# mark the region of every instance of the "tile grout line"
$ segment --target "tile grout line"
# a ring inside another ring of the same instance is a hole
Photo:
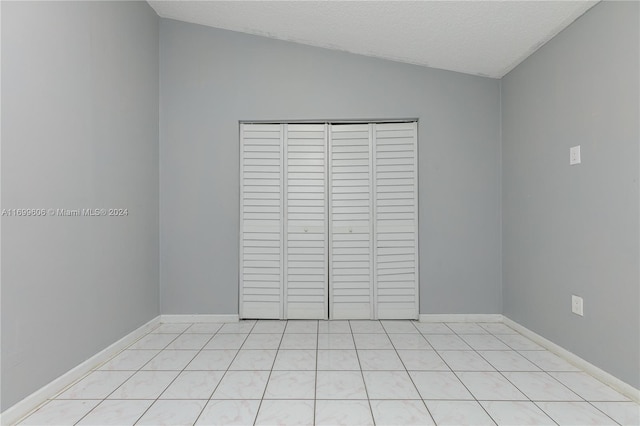
[[[128,371],[133,371],[133,373],[119,385],[100,400],[100,402],[90,410],[76,422],[73,424],[76,425],[79,423],[91,413],[95,411],[95,409],[107,401],[110,395],[120,388],[126,383],[135,375],[142,370],[142,368],[158,356],[168,346],[181,336],[190,326],[187,326],[182,332],[178,333],[176,337],[168,342],[163,348],[160,348],[159,352],[148,361],[144,363],[136,370],[125,370]],[[118,355],[137,343],[144,338],[152,334],[175,334],[173,333],[154,333],[152,332],[160,328],[163,324],[160,324],[145,335],[141,337],[108,360],[109,361],[113,360]],[[155,400],[144,411],[142,415],[144,415],[151,405],[155,404]],[[140,418],[139,416],[133,424],[135,424]],[[97,369],[91,371],[93,372],[97,371]],[[100,366],[101,368],[106,362]]]
[[[254,426],[257,424],[258,417],[267,391],[275,363],[275,359],[276,360],[281,347],[284,336],[289,325],[289,320],[285,320],[286,322],[285,328],[283,329],[278,346],[276,349],[276,353],[270,370],[266,381],[264,391],[259,403],[253,423]]]
[[[167,390],[182,374],[196,357],[203,351],[206,346],[219,332],[224,326],[224,324],[216,330],[211,336],[189,361],[185,365],[174,378],[157,397],[152,403],[142,414],[134,423],[134,425],[138,423],[144,416],[160,399],[160,398]],[[182,336],[192,334],[187,332],[195,323],[190,324],[184,331],[164,348],[156,357],[161,353],[166,350],[171,350],[168,347]],[[201,413],[206,408],[206,402],[205,404],[200,412]],[[145,365],[149,364],[155,357],[145,364]],[[193,350],[191,349],[183,349],[186,350]],[[139,371],[142,371],[143,366]],[[199,418],[200,414],[196,417]],[[174,369],[169,371],[175,371]],[[222,377],[219,379],[222,380]]]
[[[440,354],[440,350],[439,350],[434,347],[435,352],[450,370],[457,379],[465,388],[473,398],[473,399],[477,404],[487,415],[494,423],[494,424],[498,425],[498,423],[493,417],[470,390],[464,382],[460,378],[457,373],[453,369]],[[454,336],[460,338],[456,331],[443,322],[442,324],[450,330]],[[473,350],[473,348],[461,339],[467,346]],[[496,401],[502,401],[501,399]]]
[[[531,371],[534,373],[543,373],[552,378],[552,379],[583,400],[581,401],[561,401],[557,400],[541,401],[543,400],[536,401],[532,400],[510,380],[502,372],[530,372],[528,371],[511,371],[501,370],[497,368],[487,359],[483,355],[473,348],[477,353],[491,365],[508,381],[524,395],[547,416],[557,423],[548,412],[544,410],[537,402],[561,402],[568,403],[575,402],[588,404],[603,414],[616,423],[620,424],[605,413],[596,406],[563,383],[558,379],[552,375],[545,369],[539,366],[532,361],[520,354],[520,351],[532,351],[549,352],[545,349],[538,350],[532,349],[517,349],[513,346],[503,340],[499,336],[505,334],[495,334],[489,330],[487,330],[491,335],[499,340],[506,345],[509,349],[536,366],[540,371]],[[516,333],[508,335],[517,335],[530,340],[521,334],[514,330]],[[566,371],[570,373],[575,371]]]
[[[619,424],[618,422],[609,416],[601,410],[596,406],[592,404],[589,400],[583,397],[563,383],[558,379],[545,370],[541,371],[560,384],[580,398],[583,400],[581,401],[559,401],[555,400],[547,401],[537,401],[540,402],[559,402],[570,403],[575,402],[582,403],[586,403],[616,423]],[[551,418],[551,415],[547,413],[544,409],[537,404],[536,401],[531,401],[548,416]]]
[[[558,422],[546,411],[537,403],[540,402],[549,402],[570,403],[575,402],[582,403],[586,403],[590,405],[597,410],[601,412],[601,411],[587,400],[552,375],[547,370],[540,367],[536,365],[540,370],[539,372],[535,371],[533,373],[543,373],[547,376],[551,378],[569,391],[574,394],[578,397],[582,399],[582,401],[569,401],[553,400],[545,401],[541,400],[535,401],[530,398],[514,383],[503,373],[507,371],[496,369],[504,378],[524,395],[532,403],[548,417],[553,421],[558,424]],[[487,330],[492,336],[496,338],[504,344],[511,350],[531,362],[531,361],[519,353],[520,350],[527,350],[523,349],[518,350],[513,346],[506,342],[497,335]],[[478,355],[484,359],[492,365],[489,360],[484,357],[472,347],[478,354]],[[613,419],[604,412],[602,413],[616,423],[618,423]],[[517,335],[530,340],[521,334],[516,331]],[[539,351],[547,351],[544,348]],[[515,372],[523,372],[521,371],[512,371]]]
[[[466,335],[462,333],[458,334],[454,329],[454,333],[469,346],[471,350],[492,366],[496,370],[494,371],[498,373],[513,386],[525,397],[528,399],[524,402],[529,402],[533,404],[553,422],[558,425],[558,422],[554,419],[547,413],[534,401],[524,392],[504,375],[502,371],[497,368],[488,360],[481,355],[478,351],[483,349],[477,349],[467,342],[463,336]],[[480,326],[483,330],[487,331],[488,335],[495,338],[511,350],[517,353],[517,350],[485,328]],[[517,400],[513,402],[521,402],[523,401]],[[485,349],[488,351],[489,349]]]
[[[194,356],[176,376],[165,388],[157,397],[151,404],[138,418],[134,423],[134,425],[138,423],[155,403],[159,400],[161,395],[170,387],[191,362],[202,350],[202,347]],[[173,340],[163,349],[161,349],[159,353],[141,367],[137,372],[143,371],[142,369],[154,359],[167,349],[168,347],[182,336],[185,335],[187,330],[192,327],[196,323],[192,323],[181,333]],[[219,331],[223,327],[219,327],[217,331],[212,334],[203,347],[207,345]]]
[[[476,403],[487,415],[494,423],[496,426],[498,423],[477,398],[460,378],[457,373],[453,369],[440,354],[438,350],[434,346],[434,350],[438,356],[447,366],[460,383],[464,386],[467,391],[472,397]],[[456,332],[456,331],[451,328],[445,323],[441,323],[450,330],[451,330],[454,336],[460,338]],[[466,345],[472,349],[470,345]],[[425,338],[427,341],[429,340]]]
[[[160,334],[158,333],[153,333],[163,324],[159,324],[144,335],[140,337],[133,342],[128,346],[122,349],[108,359],[91,369],[86,373],[54,394],[54,395],[48,398],[20,419],[19,420],[20,422],[25,420],[41,408],[46,405],[50,402],[56,400],[58,395],[60,395],[78,383],[91,374],[96,371],[102,371],[98,370],[105,365],[130,347],[135,344],[143,338],[150,334]],[[120,370],[113,370],[116,371],[122,371]],[[129,371],[128,369],[123,371]]]
[[[236,353],[227,366],[223,373],[218,382],[212,391],[209,397],[206,401],[204,406],[192,424],[194,425],[196,424],[211,401],[213,395],[228,372],[230,367],[238,355],[242,347],[257,324],[257,320],[246,335],[245,338],[238,348],[236,349]],[[223,334],[229,334],[229,333],[218,333],[224,326],[224,324],[214,335]],[[205,370],[208,371],[222,371],[220,370]],[[213,335],[209,342],[205,346],[213,339]],[[230,333],[235,335],[237,333]],[[225,350],[224,348],[219,350]],[[194,361],[192,360],[189,364]],[[200,351],[204,350],[204,346],[202,350]]]
[[[374,415],[371,405],[371,400],[370,400],[366,382],[365,380],[359,355],[359,350],[356,344],[353,329],[351,325],[351,320],[348,320],[349,327],[351,331],[351,336],[354,344],[354,348],[356,353],[356,358],[357,358],[360,369],[361,376],[367,399],[367,401],[370,411],[372,420],[374,426],[376,425],[376,421]]]
[[[535,406],[545,415],[552,421],[556,424],[559,423],[545,411],[534,401],[514,383],[504,374],[502,370],[497,369],[492,363],[484,358],[478,351],[483,349],[477,349],[467,342],[463,337],[465,334],[459,334],[454,330],[457,336],[467,344],[472,350],[475,353],[492,366],[495,370],[501,376],[524,396],[528,399],[524,402],[530,402]],[[517,350],[515,349],[506,342],[487,330],[490,336],[495,338],[511,350],[517,353]],[[575,393],[570,388],[569,390],[573,393]],[[581,398],[577,393],[576,395]],[[560,400],[555,402],[561,402]],[[542,372],[547,373],[543,370]]]
[[[437,425],[432,413],[427,406],[425,401],[422,396],[406,366],[399,353],[398,354],[398,350],[390,337],[388,332],[384,326],[384,325],[381,321],[381,326],[382,326],[397,356],[404,368],[405,373],[406,373],[414,387],[422,403],[430,417],[434,425]],[[418,334],[427,344],[427,345],[431,346],[414,324],[411,320],[410,324],[417,330]],[[411,336],[414,333],[410,333]]]
[[[585,400],[586,402],[599,412],[606,416],[616,423],[616,424],[621,425],[621,423],[616,420],[598,407],[592,403],[593,402],[589,400]],[[592,401],[595,402],[608,402],[606,401]],[[623,402],[621,401],[608,401],[611,402]]]
[[[174,378],[165,388],[163,391],[158,394],[158,395],[149,406],[137,419],[133,424],[137,424],[140,420],[149,410],[159,399],[160,397],[177,378],[191,361],[189,361],[185,366]],[[167,347],[180,338],[193,324],[191,324],[185,328],[182,333],[181,333],[174,339],[163,349],[140,368],[136,373],[142,371],[143,368],[157,357],[164,351],[167,350]],[[210,341],[217,332],[211,336]],[[194,357],[198,355],[196,354]],[[149,370],[152,371],[154,370]]]

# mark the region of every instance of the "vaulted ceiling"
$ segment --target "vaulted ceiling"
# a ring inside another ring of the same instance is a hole
[[[500,78],[598,2],[596,1],[188,1],[150,1],[149,5],[162,17],[304,44],[458,72]]]

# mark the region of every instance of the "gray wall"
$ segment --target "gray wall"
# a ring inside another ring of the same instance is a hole
[[[130,209],[127,218],[54,217],[38,218],[2,217],[2,411],[158,314],[237,313],[238,257],[238,120],[419,118],[421,313],[503,313],[633,385],[640,386],[640,297],[639,82],[639,3],[601,3],[500,81],[304,46],[168,20],[159,20],[146,3],[2,3],[2,208],[53,208],[122,207]],[[570,294],[585,297],[585,318],[570,314]],[[582,144],[583,165],[568,166],[568,147]]]
[[[159,314],[158,266],[158,18],[148,4],[135,2],[20,3],[2,2],[2,208],[129,208],[129,217],[86,217],[2,218],[2,394],[1,409],[5,409]]]
[[[597,5],[502,79],[503,163],[503,274],[505,315],[636,387],[640,387],[640,368],[639,185],[639,79],[639,20],[639,3],[604,2]],[[572,293],[584,297],[584,318],[572,314],[570,303]],[[569,166],[569,146],[582,146],[582,165]]]
[[[421,313],[501,313],[500,230],[500,97],[498,80],[402,64],[162,19],[160,25],[160,180],[161,310],[163,314],[232,314],[238,312],[239,152],[238,120],[355,119],[419,117]]]

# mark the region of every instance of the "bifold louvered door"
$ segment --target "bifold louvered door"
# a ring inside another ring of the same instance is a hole
[[[328,315],[328,268],[326,174],[327,124],[242,124],[241,129],[241,172],[240,313],[242,318],[315,319],[326,319]]]
[[[285,126],[285,189],[285,273],[284,286],[285,319],[325,319],[328,315],[327,271],[328,267],[327,229],[326,214],[327,204],[326,197],[326,124],[290,124]]]
[[[330,221],[329,237],[331,246],[330,253],[330,285],[331,317],[335,319],[368,319],[374,317],[373,284],[373,266],[372,191],[371,185],[372,169],[372,144],[371,133],[372,125],[368,124],[331,125],[329,173]]]
[[[245,318],[317,319],[401,319],[418,317],[418,281],[417,122],[401,123],[323,124],[242,124],[241,129],[241,168],[240,317]]]
[[[241,227],[240,244],[240,313],[243,318],[258,318],[273,319],[282,318],[283,314],[284,265],[283,216],[284,199],[283,192],[283,173],[284,163],[283,148],[284,126],[279,124],[243,124],[241,128],[240,197],[240,223]]]
[[[373,171],[374,181],[373,196],[375,255],[374,290],[376,295],[377,317],[381,319],[394,319],[417,318],[419,310],[418,301],[418,226],[417,123],[382,123],[374,125],[373,140]]]

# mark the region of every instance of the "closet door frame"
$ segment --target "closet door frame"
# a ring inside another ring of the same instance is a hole
[[[332,187],[330,183],[332,166],[332,154],[331,133],[333,124],[367,124],[369,128],[369,180],[371,209],[369,215],[370,240],[371,244],[369,256],[370,260],[371,287],[370,302],[370,319],[378,319],[378,287],[376,265],[378,242],[376,228],[377,207],[376,174],[376,147],[375,132],[376,124],[389,123],[414,123],[414,191],[415,213],[415,302],[415,320],[419,315],[420,286],[419,273],[419,208],[418,129],[418,118],[413,119],[381,120],[315,120],[251,121],[239,121],[240,186],[239,193],[240,218],[239,241],[239,315],[241,319],[254,317],[245,313],[244,298],[244,177],[244,133],[245,125],[275,124],[280,125],[280,282],[279,319],[287,319],[286,305],[287,301],[287,242],[287,162],[288,149],[286,132],[288,124],[325,124],[325,142],[324,154],[325,180],[325,206],[327,275],[324,287],[327,301],[327,319],[333,319],[334,293],[329,279],[332,275],[332,246],[333,236],[331,212],[332,196]]]

